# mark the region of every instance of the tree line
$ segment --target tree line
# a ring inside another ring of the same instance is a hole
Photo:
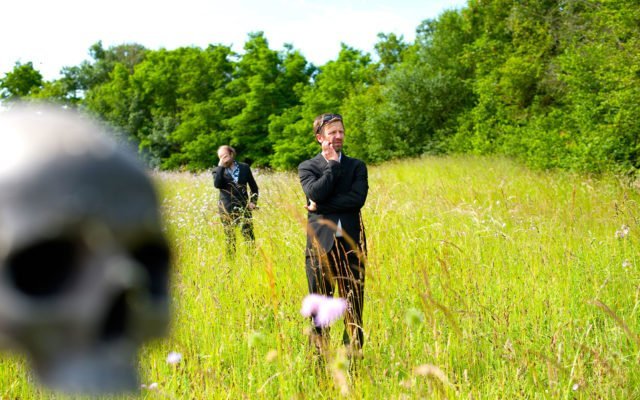
[[[631,174],[640,166],[640,12],[636,0],[469,0],[464,8],[447,11],[418,25],[414,42],[406,42],[401,35],[379,33],[374,56],[343,44],[337,58],[317,67],[289,44],[280,51],[271,50],[263,32],[249,33],[241,55],[224,45],[151,50],[137,44],[124,44],[105,49],[99,41],[89,49],[91,60],[62,69],[60,78],[47,82],[31,63],[18,64],[0,80],[0,97],[5,105],[17,99],[54,101],[93,113],[116,128],[124,140],[134,143],[149,165],[163,169],[204,170],[216,164],[216,148],[224,143],[236,147],[242,159],[260,167],[289,170],[318,151],[311,129],[313,116],[327,111],[343,114],[348,136],[345,152],[371,163],[426,154],[468,153],[501,154],[520,159],[535,168],[557,168],[593,172],[613,171]]]

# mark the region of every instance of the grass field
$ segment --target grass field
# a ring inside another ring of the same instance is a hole
[[[140,353],[140,370],[144,385],[140,397],[152,399],[332,399],[336,398],[371,399],[457,398],[464,399],[640,399],[640,265],[639,244],[640,192],[637,186],[611,178],[592,178],[564,173],[533,172],[508,160],[464,157],[430,158],[390,163],[369,168],[369,197],[363,210],[369,249],[366,273],[364,325],[366,335],[363,359],[350,365],[340,348],[342,321],[332,330],[333,357],[323,370],[315,363],[307,341],[309,322],[300,315],[300,305],[307,292],[303,257],[305,220],[304,199],[296,174],[256,172],[261,191],[260,208],[254,215],[257,245],[252,249],[240,243],[235,260],[225,260],[223,232],[217,215],[216,196],[210,174],[157,174],[167,230],[174,252],[172,325],[169,337],[146,345]],[[30,384],[22,358],[8,355],[0,361],[0,394],[3,399],[49,398],[51,394]],[[170,351],[183,355],[175,365],[165,362]]]

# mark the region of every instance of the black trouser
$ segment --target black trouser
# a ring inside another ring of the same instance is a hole
[[[236,238],[235,227],[240,226],[243,237],[249,242],[253,242],[254,240],[253,226],[251,212],[248,210],[240,210],[228,213],[221,211],[220,216],[226,239],[226,244],[227,254],[231,255],[235,254],[236,246]]]
[[[347,241],[342,238],[336,238],[334,245],[328,254],[321,254],[317,251],[307,251],[306,262],[306,271],[309,289],[309,293],[333,296],[335,284],[338,288],[339,296],[347,300],[347,310],[345,314],[345,330],[343,336],[343,342],[347,345],[351,344],[355,349],[361,348],[364,340],[364,334],[362,326],[362,317],[364,293],[365,268],[363,255],[356,250],[351,249]],[[315,327],[315,334],[327,335],[330,328]]]

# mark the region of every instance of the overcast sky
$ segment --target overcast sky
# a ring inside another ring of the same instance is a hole
[[[416,28],[423,19],[436,18],[444,9],[460,8],[466,6],[466,0],[331,0],[327,1],[293,0],[113,0],[106,1],[78,0],[8,0],[1,5],[3,19],[0,23],[0,78],[12,70],[17,60],[22,63],[32,62],[35,68],[41,72],[46,80],[57,78],[62,67],[77,65],[89,59],[88,50],[92,44],[102,40],[104,48],[125,43],[138,43],[150,49],[173,49],[183,46],[205,47],[210,44],[230,45],[236,52],[241,52],[250,32],[263,31],[271,49],[280,51],[284,43],[290,43],[314,64],[321,65],[337,57],[341,42],[371,54],[379,32],[403,35],[407,42],[414,41]]]

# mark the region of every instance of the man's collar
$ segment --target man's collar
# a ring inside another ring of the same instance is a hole
[[[337,153],[339,154],[339,157],[338,162],[341,162],[342,158],[342,152]],[[325,161],[329,162],[330,161],[326,159],[322,153],[319,154],[325,159]]]

